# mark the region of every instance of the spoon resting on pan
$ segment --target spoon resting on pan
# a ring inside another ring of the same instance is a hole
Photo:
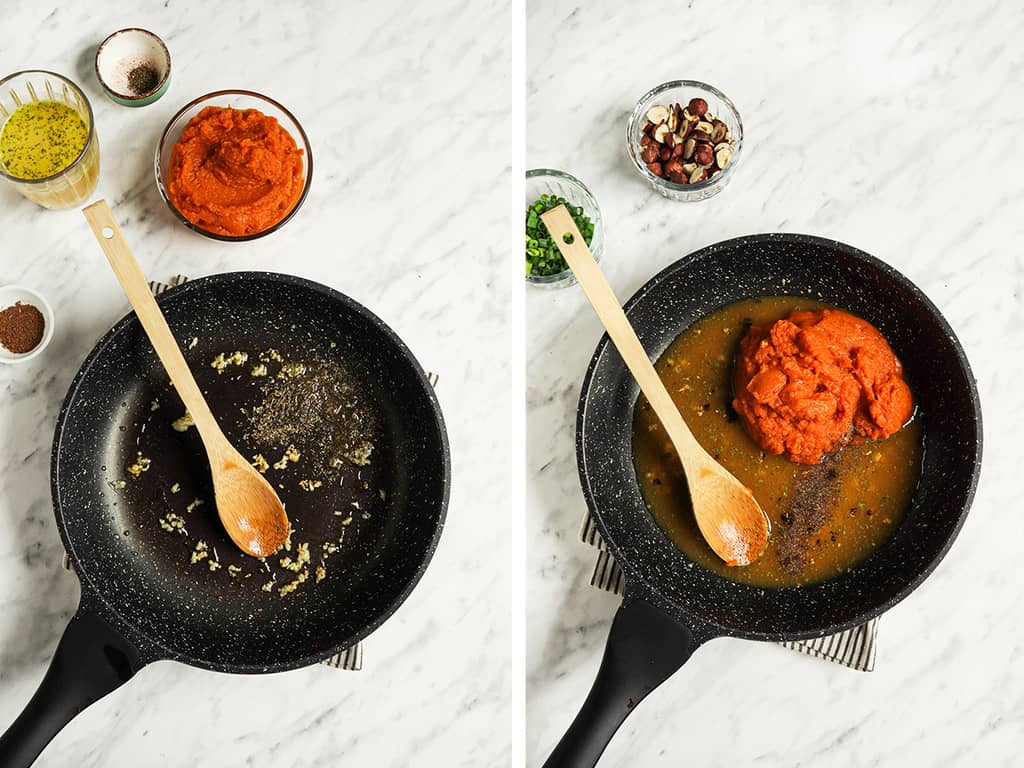
[[[642,346],[613,291],[593,257],[566,208],[561,205],[541,215],[553,240],[566,260],[610,337],[665,429],[676,450],[685,471],[695,517],[702,534],[713,551],[729,565],[748,565],[761,556],[767,546],[771,523],[750,491],[701,447],[690,431]]]
[[[218,425],[176,342],[136,260],[129,249],[105,200],[100,200],[82,210],[147,335],[195,425],[208,455],[214,487],[217,511],[229,536],[242,551],[256,557],[268,556],[279,550],[288,536],[289,523],[282,503],[269,483],[231,444]]]

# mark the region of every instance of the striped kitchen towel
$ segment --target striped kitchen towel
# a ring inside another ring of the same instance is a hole
[[[874,669],[878,617],[846,631],[809,640],[778,643],[779,645],[799,652],[861,671],[869,672]],[[599,549],[590,585],[618,595],[624,594],[624,575],[609,551],[588,511],[585,515],[580,532],[580,540]]]

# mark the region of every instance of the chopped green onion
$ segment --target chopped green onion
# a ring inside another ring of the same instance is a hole
[[[564,198],[553,195],[544,194],[526,210],[526,275],[547,276],[558,274],[568,269],[568,265],[557,248],[554,241],[540,217],[540,215],[560,205],[565,205],[588,246],[593,242],[594,224],[586,215],[582,207],[570,205]],[[566,237],[566,242],[570,241],[571,237]]]

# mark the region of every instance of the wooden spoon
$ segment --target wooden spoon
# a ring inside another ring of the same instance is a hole
[[[289,533],[289,523],[282,503],[271,485],[231,444],[221,430],[189,368],[148,285],[140,266],[132,254],[105,200],[100,200],[82,210],[147,335],[194,423],[204,444],[210,464],[218,514],[228,534],[240,549],[252,556],[261,557],[271,555],[282,547]]]
[[[748,565],[763,553],[768,543],[770,522],[750,491],[703,449],[691,433],[642,346],[613,291],[593,257],[567,209],[561,205],[541,215],[555,243],[569,265],[610,337],[663,425],[679,456],[687,478],[694,512],[700,531],[713,551],[729,565]]]

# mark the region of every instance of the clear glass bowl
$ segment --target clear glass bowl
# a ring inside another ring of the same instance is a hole
[[[596,198],[580,180],[569,174],[561,171],[548,169],[534,169],[526,172],[526,194],[524,210],[537,201],[543,193],[561,197],[573,205],[582,208],[595,226],[590,249],[596,261],[600,261],[604,243],[603,222]],[[529,284],[541,287],[556,288],[569,286],[577,282],[570,268],[559,273],[545,276],[526,275],[526,279]]]
[[[81,117],[89,131],[86,143],[76,159],[64,169],[48,177],[37,179],[23,179],[9,175],[0,163],[0,175],[26,198],[47,209],[64,209],[84,203],[92,194],[98,183],[100,167],[99,146],[91,104],[81,89],[70,80],[56,73],[42,70],[20,71],[0,80],[0,124],[4,123],[23,104],[39,101],[55,101],[67,104]]]
[[[702,82],[686,80],[678,80],[661,84],[642,96],[629,117],[627,129],[627,150],[637,170],[657,192],[667,198],[678,201],[694,201],[706,199],[718,193],[729,183],[741,157],[743,140],[743,125],[739,114],[733,102],[716,88]],[[709,113],[726,123],[734,141],[732,156],[725,169],[708,180],[693,184],[679,184],[657,176],[651,172],[641,158],[641,140],[648,110],[657,104],[666,105],[677,103],[686,106],[695,96],[707,100]]]
[[[284,106],[264,95],[247,90],[221,90],[204,95],[187,104],[171,118],[160,138],[156,151],[154,165],[157,187],[168,207],[179,221],[194,232],[215,240],[231,242],[249,241],[263,237],[280,229],[293,218],[307,197],[310,188],[312,172],[312,156],[308,137],[299,122]],[[259,232],[244,235],[234,236],[211,232],[192,222],[179,212],[169,197],[165,184],[168,174],[172,149],[188,122],[203,109],[210,106],[229,107],[239,110],[255,109],[268,116],[276,118],[281,127],[289,133],[303,151],[303,167],[304,181],[302,191],[291,211],[275,224]]]

